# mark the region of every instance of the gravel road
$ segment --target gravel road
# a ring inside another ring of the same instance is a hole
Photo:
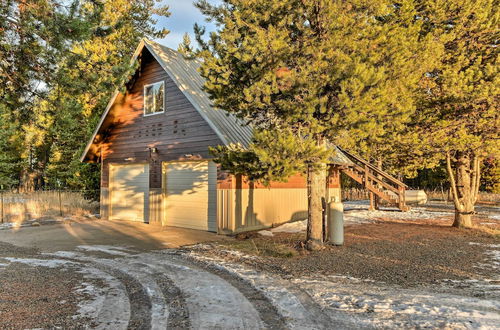
[[[142,251],[127,247],[99,245],[81,245],[72,250],[41,253],[34,250],[17,248],[7,244],[0,244],[0,328],[81,328],[104,329],[319,329],[352,329],[440,327],[445,328],[495,328],[500,320],[499,304],[496,298],[474,297],[432,289],[405,289],[378,283],[343,277],[302,277],[284,278],[268,272],[260,272],[243,264],[209,253],[210,245],[187,249],[170,249]],[[239,254],[240,258],[255,258]]]
[[[22,285],[26,273],[35,273],[40,287],[32,287],[38,295],[47,296],[45,303],[33,308],[26,300],[13,304],[6,299],[0,300],[0,328],[39,327],[55,327],[72,328],[84,325],[98,329],[154,329],[177,328],[210,329],[280,329],[301,328],[324,329],[329,328],[330,320],[318,316],[318,306],[305,294],[289,293],[292,303],[288,314],[284,316],[277,308],[275,303],[250,283],[231,273],[207,263],[189,257],[184,250],[163,250],[147,252],[117,246],[79,246],[73,251],[62,251],[39,254],[33,250],[19,249],[3,243],[0,258],[0,273],[2,286],[6,284],[5,275],[17,274],[16,282]],[[29,320],[20,321],[14,316],[6,317],[13,308],[18,311],[23,308],[25,314],[33,314]],[[58,315],[51,315],[55,305],[60,305]],[[59,283],[67,276],[63,286],[65,290],[52,282]],[[48,295],[49,290],[57,292],[55,297]],[[9,295],[16,295],[12,289]]]

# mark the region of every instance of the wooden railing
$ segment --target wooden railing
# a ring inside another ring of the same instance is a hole
[[[407,185],[396,178],[372,165],[367,161],[360,157],[340,148],[339,148],[351,161],[352,165],[345,165],[339,168],[341,171],[362,185],[366,189],[375,195],[391,204],[396,205],[401,211],[408,211],[409,207],[406,205],[405,196]]]

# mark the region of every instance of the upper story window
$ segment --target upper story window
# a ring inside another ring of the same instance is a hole
[[[164,86],[164,82],[163,81],[152,84],[146,85],[144,87],[144,115],[146,116],[164,112],[164,101],[165,97]]]

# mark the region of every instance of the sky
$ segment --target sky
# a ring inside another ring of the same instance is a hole
[[[193,26],[196,22],[201,25],[206,26],[207,35],[211,31],[215,30],[215,25],[211,23],[206,22],[203,16],[198,9],[193,6],[193,0],[163,0],[162,3],[168,5],[171,17],[159,19],[157,25],[160,28],[166,28],[171,32],[163,39],[155,40],[158,42],[173,49],[177,49],[182,40],[183,36],[187,31],[190,35],[193,45],[195,45],[195,42],[193,30]],[[209,0],[209,2],[216,4],[220,2],[217,0]]]

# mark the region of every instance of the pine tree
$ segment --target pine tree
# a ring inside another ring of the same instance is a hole
[[[2,131],[0,135],[0,190],[8,189],[19,185],[19,177],[12,173],[19,173],[22,167],[22,159],[20,156],[22,148],[22,139],[20,135],[19,125],[13,118],[11,112],[6,110],[4,106],[0,103],[0,120]]]
[[[58,72],[58,84],[51,91],[47,106],[42,112],[49,115],[53,120],[45,129],[44,133],[49,155],[44,174],[50,183],[60,179],[65,186],[76,189],[99,190],[99,168],[94,164],[82,164],[79,159],[85,147],[85,143],[91,135],[114,90],[124,87],[126,81],[136,68],[136,64],[130,65],[130,59],[141,38],[162,38],[168,34],[168,30],[155,27],[157,22],[152,15],[169,17],[168,7],[161,5],[155,0],[142,0],[140,1],[108,1],[104,2],[92,35],[87,39],[74,44],[71,50],[71,56],[61,63]]]
[[[23,128],[33,124],[33,108],[41,99],[45,98],[56,77],[57,63],[65,58],[72,43],[85,37],[89,31],[91,18],[83,15],[78,1],[39,0],[29,1],[8,0],[0,2],[0,87],[0,110],[2,117],[0,124],[0,142],[7,144],[0,157],[0,166],[3,170],[4,175],[10,183],[19,183],[22,170],[30,170],[35,165],[31,145],[23,146]]]
[[[334,142],[367,151],[378,145],[381,151],[375,156],[388,154],[390,149],[387,145],[398,136],[397,132],[403,128],[415,109],[412,92],[426,68],[422,65],[430,54],[427,39],[419,34],[423,22],[415,19],[415,9],[412,1],[401,1],[398,5],[390,1],[290,0],[276,1],[254,0],[225,0],[221,6],[212,6],[206,1],[197,1],[197,5],[208,19],[215,21],[219,28],[217,32],[212,33],[208,42],[202,42],[200,56],[204,59],[201,72],[206,79],[205,89],[211,97],[215,106],[235,114],[252,125],[255,133],[252,145],[246,149],[236,146],[214,150],[215,155],[225,168],[235,172],[248,170],[250,177],[266,181],[285,178],[293,172],[307,173],[309,206],[307,247],[316,248],[322,244],[322,201],[325,195],[326,168]],[[415,58],[423,55],[418,66]]]
[[[79,158],[87,140],[90,136],[114,90],[122,87],[129,74],[136,68],[129,63],[132,54],[142,37],[162,38],[169,32],[165,29],[157,29],[155,17],[169,16],[168,9],[156,0],[119,1],[77,1],[73,3],[44,0],[28,2],[25,16],[19,15],[15,5],[24,6],[25,1],[12,1],[0,10],[23,24],[5,25],[19,35],[11,40],[12,33],[4,33],[0,50],[5,50],[7,59],[13,59],[9,66],[1,67],[8,74],[0,76],[6,79],[7,87],[23,82],[27,88],[7,88],[2,97],[2,105],[11,112],[11,118],[18,127],[0,132],[0,141],[11,141],[15,139],[21,147],[13,151],[9,158],[1,157],[0,162],[5,161],[3,168],[10,169],[9,178],[21,177],[20,183],[27,189],[54,187],[60,183],[64,186],[76,189],[99,189],[99,171],[96,165],[80,163]],[[37,29],[43,31],[35,41],[44,40],[44,48],[25,41],[21,36]],[[11,159],[21,166],[12,166]],[[38,72],[39,67],[51,69]],[[31,88],[38,84],[44,88]]]
[[[498,157],[500,149],[500,112],[498,107],[500,86],[498,38],[499,32],[499,4],[493,0],[478,0],[440,1],[428,0],[421,3],[419,16],[425,23],[422,32],[431,36],[440,44],[434,69],[429,71],[421,83],[422,89],[419,106],[411,128],[422,143],[414,145],[419,157],[414,157],[415,161],[441,160],[445,161],[455,206],[455,216],[454,227],[471,227],[474,208],[478,195],[481,179],[481,162],[486,157]]]

